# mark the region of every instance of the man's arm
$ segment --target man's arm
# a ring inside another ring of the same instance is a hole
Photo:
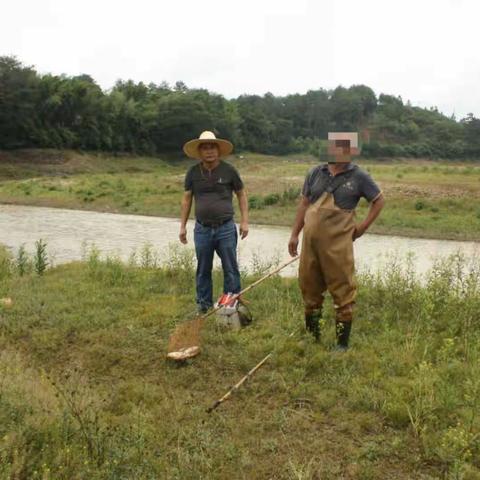
[[[247,237],[249,231],[248,220],[248,204],[247,197],[245,189],[242,189],[235,192],[237,197],[240,211],[241,215],[240,228],[240,234],[242,240]]]
[[[192,191],[189,190],[184,192],[181,203],[181,222],[179,238],[180,242],[187,245],[187,234],[186,225],[190,214],[192,203]]]
[[[303,195],[298,206],[296,215],[292,229],[291,235],[288,246],[288,250],[291,256],[294,257],[298,255],[298,251],[299,235],[304,225],[304,219],[306,211],[310,203],[308,199]]]
[[[376,199],[371,202],[369,210],[366,218],[361,223],[356,226],[353,236],[353,240],[359,238],[367,231],[370,226],[376,219],[379,215],[385,204],[385,200],[382,193]]]

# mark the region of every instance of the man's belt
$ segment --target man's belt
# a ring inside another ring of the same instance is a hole
[[[232,220],[232,218],[228,218],[228,219],[218,222],[203,222],[197,219],[197,222],[201,225],[205,227],[212,228],[217,228]]]

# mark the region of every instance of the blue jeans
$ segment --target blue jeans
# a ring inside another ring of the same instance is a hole
[[[235,223],[231,220],[220,226],[215,228],[203,226],[197,221],[194,230],[194,240],[197,260],[196,283],[196,299],[197,305],[201,308],[208,308],[213,306],[212,289],[212,273],[214,253],[215,251],[221,260],[224,278],[224,283],[223,287],[224,293],[238,293],[241,287],[240,282],[240,275],[237,262],[236,251],[238,236]]]

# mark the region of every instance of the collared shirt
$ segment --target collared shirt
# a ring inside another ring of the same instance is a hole
[[[190,168],[185,177],[185,191],[192,191],[195,202],[195,215],[197,220],[203,223],[222,223],[233,218],[234,214],[232,198],[232,191],[236,192],[243,189],[243,183],[237,170],[231,165],[221,160],[219,165],[211,171],[204,169],[200,163],[197,164]]]
[[[302,192],[303,196],[313,203],[325,192],[333,185],[340,183],[340,186],[334,190],[333,194],[335,203],[339,208],[350,210],[355,209],[361,197],[363,197],[369,202],[373,201],[381,194],[381,190],[368,173],[363,170],[355,164],[349,163],[345,170],[333,176],[328,169],[328,164],[320,165],[312,168],[306,176]],[[341,182],[339,178],[345,175],[349,176],[345,182]]]

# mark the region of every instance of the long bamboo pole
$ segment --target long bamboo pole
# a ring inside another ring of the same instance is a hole
[[[233,393],[239,389],[243,383],[244,383],[262,366],[274,355],[274,350],[267,355],[259,362],[245,375],[232,387],[219,399],[214,402],[206,411],[210,413],[231,397]],[[291,338],[295,333],[295,331],[289,334],[287,338]]]

